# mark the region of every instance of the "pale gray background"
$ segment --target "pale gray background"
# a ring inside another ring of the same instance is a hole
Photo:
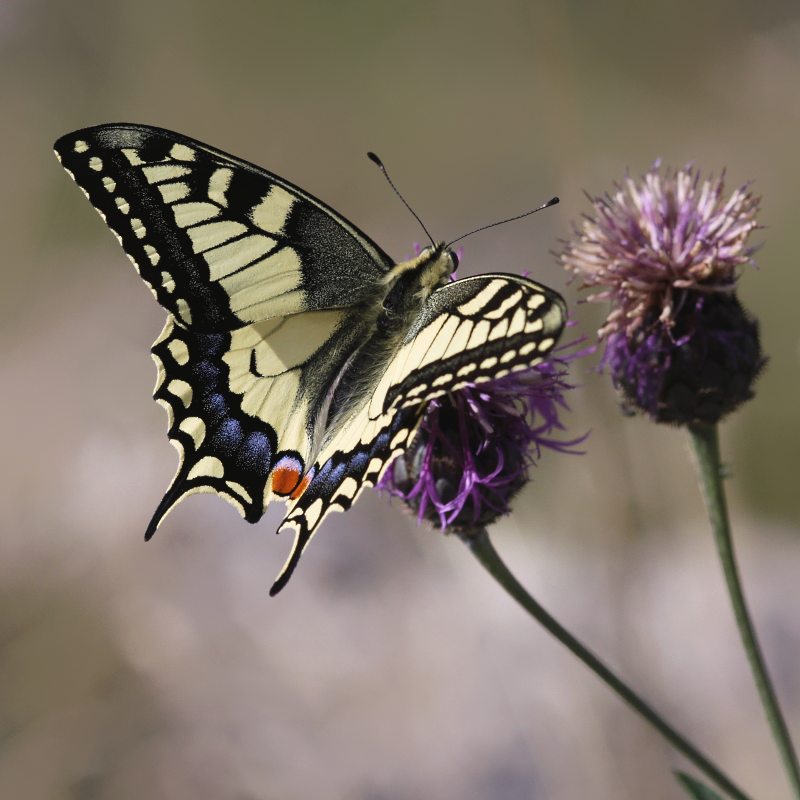
[[[109,233],[52,156],[51,143],[65,131],[100,122],[129,121],[171,127],[272,169],[335,206],[399,259],[423,236],[364,153],[374,149],[436,237],[450,237],[561,195],[559,207],[466,241],[462,273],[523,270],[577,299],[548,253],[588,205],[581,190],[602,194],[627,168],[639,175],[659,156],[675,167],[694,159],[705,173],[727,167],[730,190],[749,179],[763,196],[761,269],[745,274],[740,296],[760,318],[771,362],[756,399],[724,426],[724,446],[735,476],[729,487],[746,584],[781,696],[800,737],[800,601],[798,361],[798,212],[800,208],[800,16],[796,3],[760,0],[643,3],[626,0],[250,1],[1,0],[0,5],[0,149],[2,464],[0,495],[0,797],[24,800],[574,800],[675,800],[681,796],[668,770],[682,763],[589,674],[522,614],[492,583],[459,543],[418,527],[372,492],[351,513],[328,520],[286,591],[274,600],[266,595],[290,543],[274,537],[279,507],[253,528],[216,497],[193,497],[177,509],[147,547],[141,534],[176,466],[162,411],[149,399],[155,375],[148,351],[165,317]],[[534,593],[759,798],[788,798],[738,645],[681,431],[620,418],[607,379],[587,371],[589,363],[575,367],[569,436],[592,430],[584,458],[546,454],[511,518],[496,527],[496,544]],[[598,327],[600,310],[581,306],[576,315],[587,333]]]

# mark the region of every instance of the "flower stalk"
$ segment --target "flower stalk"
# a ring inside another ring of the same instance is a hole
[[[789,731],[779,705],[756,635],[743,592],[732,539],[724,488],[717,425],[688,425],[687,429],[696,460],[698,475],[740,636],[769,726],[782,760],[794,797],[800,800],[800,769]]]
[[[468,531],[455,532],[468,547],[482,565],[512,598],[516,600],[526,611],[571,652],[576,656],[637,713],[659,732],[664,738],[722,790],[735,800],[752,800],[707,757],[665,720],[591,651],[556,620],[531,596],[510,571],[494,548],[485,527]]]

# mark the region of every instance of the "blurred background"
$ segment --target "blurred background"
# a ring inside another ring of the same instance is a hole
[[[582,191],[601,194],[628,169],[638,176],[659,156],[676,168],[693,159],[705,174],[726,168],[729,191],[750,179],[762,200],[759,264],[742,278],[741,298],[760,319],[770,363],[754,400],[723,426],[723,446],[734,475],[728,486],[746,590],[789,722],[800,740],[799,361],[800,9],[786,0],[635,2],[631,0],[264,0],[139,0],[0,0],[0,220],[3,288],[0,294],[0,470],[0,797],[22,800],[450,800],[675,800],[682,796],[669,771],[686,765],[500,591],[458,541],[423,529],[371,491],[350,513],[329,518],[284,593],[272,600],[267,593],[291,543],[275,536],[280,506],[253,528],[217,497],[195,496],[179,506],[146,547],[141,535],[178,461],[165,436],[166,416],[149,398],[156,374],[148,351],[165,318],[111,235],[51,154],[52,141],[69,130],[101,122],[131,121],[175,129],[273,170],[330,203],[399,259],[410,254],[422,233],[364,153],[374,149],[434,236],[447,239],[561,196],[561,206],[465,241],[462,276],[490,270],[524,272],[564,292],[584,333],[597,330],[602,308],[581,306],[549,252],[589,207]],[[620,417],[608,379],[594,373],[591,359],[575,364],[567,436],[591,432],[584,457],[546,453],[511,517],[495,527],[494,543],[533,593],[759,799],[789,797],[739,646],[682,431]]]

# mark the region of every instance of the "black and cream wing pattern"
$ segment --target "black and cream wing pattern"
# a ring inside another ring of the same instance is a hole
[[[283,587],[317,527],[330,510],[347,510],[365,486],[374,485],[390,461],[409,444],[429,400],[466,384],[490,380],[537,363],[551,351],[563,328],[567,311],[559,294],[527,279],[501,274],[449,281],[458,260],[444,244],[428,248],[414,259],[396,265],[373,241],[325,204],[276,175],[182,135],[144,125],[112,124],[80,130],[59,139],[54,147],[61,162],[109,226],[169,317],[152,350],[159,374],[154,397],[169,413],[168,436],[181,455],[178,471],[145,532],[148,539],[177,502],[194,492],[215,492],[236,506],[247,521],[256,522],[274,498],[290,504],[282,526],[296,532],[293,550],[272,591]]]

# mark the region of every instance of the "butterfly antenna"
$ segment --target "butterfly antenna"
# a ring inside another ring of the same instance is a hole
[[[558,197],[554,197],[549,201],[541,206],[523,214],[484,226],[465,234],[450,242],[447,246],[448,248],[457,242],[477,232],[523,218],[532,214],[559,203],[560,201]]]
[[[419,223],[430,240],[431,244],[435,246],[435,242],[419,217],[405,200],[393,183],[386,170],[382,162],[376,154],[372,152],[368,152],[367,155],[381,170],[392,188],[404,204]]]

